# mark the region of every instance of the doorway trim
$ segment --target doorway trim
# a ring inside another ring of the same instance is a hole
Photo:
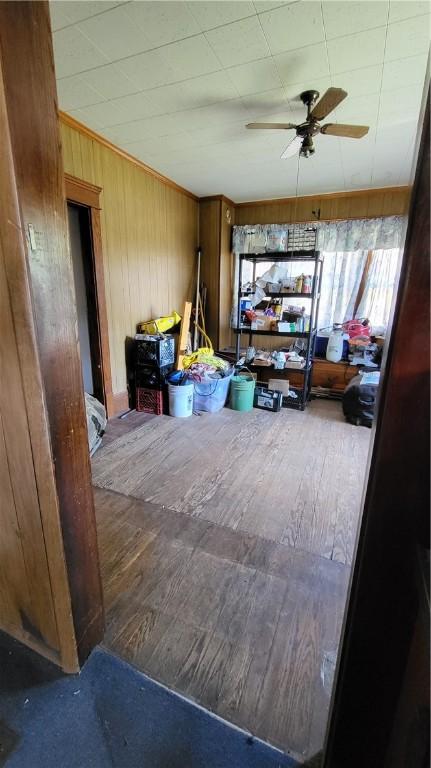
[[[109,342],[109,334],[105,290],[101,229],[100,202],[100,196],[102,192],[102,188],[66,173],[65,174],[65,188],[67,201],[87,208],[89,213],[91,244],[92,269],[94,278],[97,320],[100,354],[101,375],[105,406],[108,418],[113,416],[115,411],[113,394]]]

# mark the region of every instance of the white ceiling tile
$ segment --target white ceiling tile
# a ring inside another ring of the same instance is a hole
[[[138,0],[125,5],[125,11],[135,25],[139,27],[151,43],[151,47],[156,47],[179,40],[197,34],[201,31],[198,24],[189,9],[187,3],[182,1],[172,2],[167,1],[161,2],[155,2]]]
[[[95,104],[104,100],[103,96],[89,84],[85,81],[84,76],[80,75],[74,75],[74,76],[58,80],[57,85],[57,89],[60,108],[66,110],[76,109]]]
[[[379,106],[379,94],[375,93],[367,96],[362,96],[354,98],[347,97],[327,119],[328,123],[336,115],[336,122],[349,123],[372,126],[376,124]]]
[[[300,93],[310,88],[310,80],[307,80],[285,86],[285,90],[286,96],[288,99],[291,107],[295,112],[299,112],[299,116],[301,120],[305,118],[306,112],[306,107],[301,100],[300,97]],[[329,76],[322,78],[313,78],[311,87],[319,92],[321,97],[330,86],[331,88],[331,80]]]
[[[430,15],[425,16],[419,16],[395,23],[389,25],[387,36],[385,56],[385,60],[388,61],[428,52],[430,43]]]
[[[261,92],[273,89],[282,85],[274,60],[270,57],[261,60],[252,62],[234,67],[225,70],[236,87],[240,95],[245,96],[249,94]]]
[[[86,83],[100,93],[105,99],[113,99],[134,93],[137,89],[135,85],[127,78],[115,64],[111,64],[85,72],[82,76]]]
[[[181,83],[181,88],[185,98],[185,106],[190,109],[236,98],[240,95],[232,80],[230,73],[223,71],[219,71],[211,74],[191,79]]]
[[[395,154],[400,160],[409,149],[414,147],[418,131],[418,123],[417,119],[412,119],[407,116],[396,123],[386,124],[383,121],[379,123],[375,138],[375,144],[378,152],[384,151],[388,151]]]
[[[344,166],[345,190],[366,189],[371,186],[371,170],[362,164],[358,164],[360,165]]]
[[[110,140],[121,145],[128,143],[140,141],[145,138],[154,136],[175,135],[179,129],[175,113],[136,120],[104,129],[103,134],[107,136]]]
[[[245,129],[244,122],[241,120],[237,122],[218,122],[204,128],[199,128],[199,122],[191,129],[190,134],[193,138],[194,146],[205,146],[209,144],[213,145],[229,141],[237,141],[242,139],[245,134]]]
[[[326,36],[329,39],[339,37],[377,27],[386,25],[388,16],[388,9],[389,5],[388,0],[377,0],[373,2],[369,2],[350,0],[326,0],[322,5]]]
[[[154,115],[160,115],[183,110],[188,108],[188,101],[181,84],[169,85],[146,91],[142,95],[145,100],[146,105],[145,110],[145,114],[149,116]]]
[[[121,100],[114,101],[106,101],[83,108],[79,110],[82,115],[85,114],[86,118],[84,122],[88,122],[91,126],[97,125],[101,127],[108,127],[125,121],[124,113],[122,112],[121,107],[116,103]]]
[[[419,114],[423,95],[423,89],[421,85],[416,85],[400,88],[395,91],[385,91],[381,94],[379,122],[393,125],[399,122],[404,122],[415,118]]]
[[[360,174],[362,180],[367,174],[369,182],[371,179],[371,173],[373,160],[375,152],[376,132],[373,128],[368,135],[360,139],[340,138],[340,152],[346,184],[351,188],[352,184],[352,179],[348,177]],[[357,179],[356,184],[360,187],[360,183]]]
[[[153,137],[149,137],[138,142],[132,142],[125,145],[128,152],[135,155],[141,155],[145,156],[154,155],[158,153],[174,152],[180,155],[184,150],[193,147],[192,140],[189,134],[183,132],[179,132],[175,135]]]
[[[374,66],[353,70],[349,72],[345,72],[332,78],[334,87],[341,87],[349,93],[346,99],[369,95],[380,92],[382,77],[383,67],[382,63]]]
[[[53,29],[58,29],[64,26],[76,23],[83,20],[112,9],[121,4],[118,0],[111,2],[103,0],[87,0],[50,0],[50,10]]]
[[[276,54],[314,44],[324,40],[324,33],[321,8],[321,3],[310,0],[306,2],[291,3],[276,10],[260,14],[259,18],[272,54]]]
[[[382,63],[384,55],[384,47],[386,31],[384,27],[378,28],[342,37],[328,41],[327,45],[329,58],[329,62],[331,74],[335,74],[350,71],[354,68],[358,69],[364,67]]]
[[[152,91],[148,94],[145,92],[130,95],[119,98],[107,103],[112,105],[113,115],[119,115],[119,119],[106,121],[104,125],[108,127],[161,114],[166,111],[166,107],[158,105],[151,97]]]
[[[254,0],[254,3],[253,3],[257,13],[262,13],[266,11],[274,10],[287,4],[294,2],[298,2],[300,0]]]
[[[49,4],[51,24],[52,31],[56,31],[73,23],[68,15],[64,7],[67,4],[61,0],[51,0]]]
[[[198,127],[202,129],[206,129],[219,124],[223,125],[232,122],[248,122],[248,114],[240,99],[236,99],[192,110],[187,110],[176,114],[176,119],[180,130],[194,131]]]
[[[383,69],[382,90],[391,90],[417,84],[424,84],[427,64],[427,54],[422,54],[419,56],[415,56],[394,61],[385,61]]]
[[[391,0],[389,14],[389,23],[400,21],[404,19],[429,13],[430,7],[428,0],[424,0],[423,2],[414,0]]]
[[[247,17],[255,15],[255,9],[253,3],[242,0],[235,2],[228,0],[221,2],[214,2],[214,0],[207,2],[197,0],[187,3],[201,30],[206,31],[216,27],[222,26]]]
[[[384,159],[378,159],[374,165],[372,173],[370,186],[379,187],[394,186],[398,185],[399,176],[397,166],[392,166]]]
[[[321,145],[316,143],[316,153],[309,158],[301,158],[299,167],[298,190],[298,195],[315,194],[321,188],[327,189],[331,192],[342,191],[344,188],[344,175],[339,163],[325,162],[325,155],[327,151]]]
[[[399,169],[398,185],[412,185],[414,177],[413,155],[413,151],[400,165],[398,171]]]
[[[221,69],[220,63],[203,34],[161,47],[158,52],[167,66],[175,70],[177,80],[182,80],[216,71]]]
[[[274,57],[282,81],[285,86],[309,81],[308,88],[313,88],[313,79],[317,79],[329,75],[329,70],[325,44],[321,43],[316,45],[281,54]]]
[[[243,105],[251,122],[255,121],[263,115],[268,116],[277,114],[284,115],[284,122],[291,120],[289,103],[286,97],[284,89],[280,88],[258,94],[250,95],[241,99]]]
[[[69,114],[78,121],[82,123],[88,127],[96,131],[101,132],[103,126],[97,120],[92,113],[90,114],[88,113],[88,109],[87,107],[75,110],[68,110],[68,114]]]
[[[167,64],[168,63],[161,58],[160,49],[157,51],[150,51],[119,62],[117,66],[134,84],[137,90],[143,90],[175,82],[180,79],[174,69]]]
[[[267,57],[270,53],[269,49],[257,17],[257,15],[207,32],[206,37],[218,58],[224,67],[228,67]]]
[[[98,15],[79,23],[78,28],[112,61],[134,55],[153,47],[142,31],[127,14],[125,8],[128,6],[120,6],[108,12]]]
[[[108,58],[82,34],[77,28],[72,26],[53,33],[53,40],[56,68],[56,75],[58,78],[80,73],[80,72],[108,63]]]

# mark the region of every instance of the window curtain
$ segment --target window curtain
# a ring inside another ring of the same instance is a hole
[[[368,254],[368,250],[357,250],[348,252],[342,251],[323,251],[323,266],[321,292],[319,308],[318,325],[319,329],[331,329],[334,323],[341,323],[352,318],[354,314],[355,304]]]
[[[386,329],[389,319],[392,301],[397,275],[399,256],[399,247],[389,249],[377,249],[373,251],[362,296],[356,312],[356,317],[368,317],[374,332]]]
[[[321,297],[318,324],[321,328],[352,318],[368,252],[374,251],[367,282],[356,316],[369,316],[375,324],[386,324],[395,281],[397,254],[401,246],[405,224],[405,216],[392,216],[372,219],[362,219],[312,223],[317,229],[317,247],[322,253],[324,259]],[[291,228],[292,224],[283,223],[266,225],[245,225],[233,227],[234,276],[232,309],[232,327],[236,326],[239,253],[264,252],[267,237],[270,233]],[[387,285],[384,300],[380,291]],[[248,274],[243,274],[244,280],[251,278]],[[296,225],[296,227],[311,226],[308,224]]]

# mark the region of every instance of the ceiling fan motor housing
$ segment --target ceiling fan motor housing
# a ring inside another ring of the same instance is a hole
[[[299,95],[303,103],[307,106],[308,110],[308,115],[311,110],[313,106],[317,101],[320,95],[320,93],[316,90],[306,90]]]

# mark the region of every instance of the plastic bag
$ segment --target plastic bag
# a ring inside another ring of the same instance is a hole
[[[105,406],[97,400],[97,399],[85,392],[85,400],[87,423],[88,440],[90,453],[91,457],[100,445],[102,440],[102,436],[105,430],[107,422]]]
[[[165,333],[176,325],[181,321],[180,315],[174,310],[170,316],[164,316],[160,318],[141,323],[139,325],[139,333],[152,334]]]

